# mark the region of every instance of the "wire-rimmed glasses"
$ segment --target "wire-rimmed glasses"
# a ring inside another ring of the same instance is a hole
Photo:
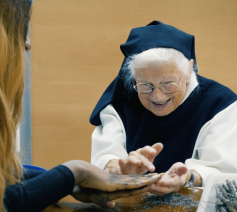
[[[178,84],[171,82],[173,81],[166,82],[162,84],[158,87],[155,87],[154,85],[147,83],[140,83],[136,84],[133,86],[135,90],[139,93],[144,94],[151,94],[154,90],[155,88],[159,88],[161,92],[165,93],[166,94],[170,94],[174,93],[178,91],[182,81],[183,77],[184,74],[183,74],[180,81],[179,85],[176,85]]]

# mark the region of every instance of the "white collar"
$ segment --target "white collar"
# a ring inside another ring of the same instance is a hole
[[[181,101],[180,105],[188,98],[191,93],[198,85],[198,83],[195,72],[193,72],[191,76],[190,82],[189,83],[184,97],[182,103]]]

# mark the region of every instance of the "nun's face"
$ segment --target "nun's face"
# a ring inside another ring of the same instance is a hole
[[[183,99],[186,92],[187,86],[189,82],[191,77],[192,69],[190,69],[190,73],[188,75],[183,75],[183,72],[180,70],[178,70],[176,64],[172,63],[164,63],[159,65],[157,64],[150,64],[147,68],[143,69],[135,69],[135,79],[137,84],[140,83],[150,84],[155,87],[156,87],[151,94],[145,94],[138,92],[138,96],[143,106],[157,116],[165,116],[169,114],[175,110],[179,106]],[[169,94],[163,92],[158,88],[165,83],[176,83],[179,87],[177,92]],[[193,60],[190,60],[190,67],[194,66],[193,65]]]

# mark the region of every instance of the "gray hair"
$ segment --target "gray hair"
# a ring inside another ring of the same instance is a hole
[[[143,53],[133,55],[128,57],[125,62],[122,68],[122,73],[123,71],[122,77],[124,81],[124,85],[127,90],[132,92],[133,88],[133,84],[135,79],[135,69],[141,68],[145,68],[149,65],[147,64],[156,63],[158,64],[174,62],[179,70],[183,72],[185,74],[183,75],[188,75],[190,71],[189,62],[189,61],[183,54],[183,53],[175,49],[169,48],[154,48],[141,52]]]

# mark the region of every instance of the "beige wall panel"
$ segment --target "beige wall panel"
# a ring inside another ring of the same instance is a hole
[[[154,20],[158,20],[176,27],[195,36],[196,40],[196,53],[200,74],[224,84],[237,92],[237,80],[235,64],[237,60],[237,0],[121,0],[35,0],[31,26],[32,52],[32,115],[33,141],[32,146],[33,164],[49,168],[72,159],[82,159],[90,162],[91,134],[94,128],[88,121],[91,113],[102,93],[117,74],[124,58],[118,46],[126,41],[131,28],[143,26]]]

